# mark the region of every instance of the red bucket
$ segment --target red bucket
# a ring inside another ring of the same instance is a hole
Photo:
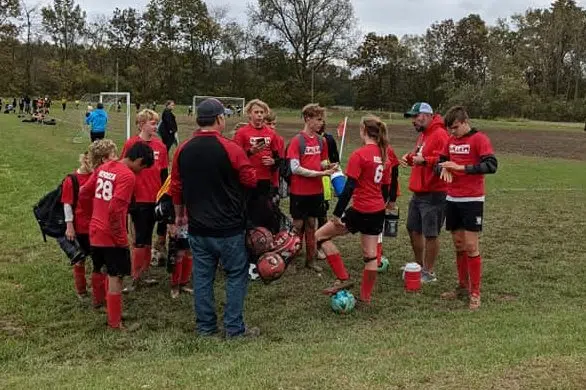
[[[404,275],[404,280],[405,290],[413,292],[421,290],[421,266],[416,263],[409,263],[405,266]]]

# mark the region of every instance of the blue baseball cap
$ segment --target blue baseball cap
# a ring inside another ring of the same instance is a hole
[[[197,118],[214,118],[220,115],[223,115],[225,111],[223,104],[217,99],[213,98],[209,98],[202,101],[197,107]]]

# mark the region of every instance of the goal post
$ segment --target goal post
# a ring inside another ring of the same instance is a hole
[[[131,109],[130,92],[100,92],[99,99],[99,103],[104,103],[104,97],[124,97],[126,102],[126,139],[130,139],[131,129]],[[116,103],[118,100],[116,98]]]
[[[226,97],[208,96],[194,95],[192,102],[192,108],[194,115],[196,115],[197,109],[198,104],[202,101],[209,98],[214,98],[220,101],[224,106],[226,110],[226,115],[229,116],[234,115],[241,116],[246,103],[245,98],[239,97]]]

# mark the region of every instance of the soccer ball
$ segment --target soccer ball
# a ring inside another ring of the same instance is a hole
[[[387,258],[383,256],[381,259],[381,265],[377,268],[377,272],[384,272],[388,271],[390,263],[388,259],[389,258]]]
[[[261,278],[265,281],[272,281],[277,279],[281,277],[284,272],[286,267],[284,261],[280,255],[273,252],[269,252],[262,255],[259,259],[257,263],[257,271]]]
[[[249,279],[253,281],[257,280],[261,277],[260,276],[258,272],[256,264],[252,263],[250,263],[249,268]]]
[[[246,245],[251,251],[254,256],[258,256],[269,251],[273,248],[273,236],[271,232],[267,229],[263,227],[257,227],[247,231],[246,240]]]
[[[273,252],[279,254],[284,261],[288,264],[290,263],[292,259],[296,256],[300,249],[300,238],[295,235],[291,235],[287,234],[285,237],[283,234],[284,241],[278,236],[276,242],[281,244],[274,246]]]
[[[334,312],[338,314],[347,314],[351,312],[354,308],[356,303],[356,299],[350,291],[346,290],[342,290],[333,295],[332,294],[330,301],[331,307]]]

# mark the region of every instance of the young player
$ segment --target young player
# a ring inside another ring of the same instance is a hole
[[[290,197],[290,212],[293,219],[294,228],[302,240],[305,234],[306,256],[306,267],[310,268],[317,272],[321,272],[322,268],[317,265],[315,257],[317,249],[316,247],[315,234],[317,219],[325,215],[322,176],[329,176],[334,173],[338,165],[328,163],[328,153],[327,144],[317,134],[322,127],[326,110],[317,104],[309,104],[304,107],[302,112],[305,124],[303,130],[291,140],[287,149],[287,157],[290,161],[291,174]]]
[[[169,249],[167,263],[167,269],[171,274],[171,296],[174,300],[179,297],[180,292],[184,292],[189,294],[193,294],[193,289],[189,288],[188,285],[192,271],[192,258],[187,237],[187,225],[177,227],[175,224],[176,219],[171,194],[170,196],[169,191],[171,180],[171,176],[169,176],[161,188],[157,196],[157,204],[155,210],[156,218],[159,223],[164,223],[168,225],[169,245]]]
[[[276,114],[270,108],[265,116],[265,125],[274,131],[275,136],[275,140],[277,147],[277,152],[279,157],[279,161],[283,161],[285,152],[285,148],[284,139],[277,132],[276,125],[277,123],[276,118]],[[279,169],[275,169],[272,176],[271,181],[271,196],[274,204],[278,206],[280,201],[278,189],[279,191],[280,178]]]
[[[488,137],[474,128],[470,128],[469,117],[465,109],[459,105],[451,108],[446,114],[445,123],[451,134],[446,148],[440,157],[437,171],[442,179],[448,183],[446,214],[446,230],[451,231],[456,253],[456,258],[459,286],[455,291],[442,294],[444,299],[453,299],[464,294],[469,294],[469,308],[476,311],[480,306],[480,292],[482,263],[479,248],[479,233],[482,229],[484,199],[485,201],[485,185],[484,174],[495,174],[498,164],[491,143]]]
[[[377,273],[377,258],[376,254],[378,236],[382,232],[386,208],[395,208],[394,202],[389,201],[389,185],[391,181],[391,168],[398,166],[399,162],[394,154],[389,155],[386,125],[378,117],[370,116],[362,119],[360,129],[360,136],[363,142],[363,146],[353,152],[349,159],[346,172],[347,180],[343,192],[340,196],[334,212],[333,220],[328,222],[316,232],[316,240],[327,256],[327,260],[337,279],[332,286],[322,292],[331,295],[342,289],[350,288],[353,284],[345,267],[339,251],[332,241],[332,238],[350,233],[361,232],[361,243],[365,267],[363,273],[360,295],[360,301],[370,303]],[[352,203],[350,208],[346,209],[351,199]]]
[[[134,191],[135,181],[135,175],[154,164],[154,158],[153,151],[147,143],[137,142],[126,150],[125,157],[120,160],[108,161],[95,170],[84,186],[80,189],[80,202],[90,202],[92,211],[89,233],[94,271],[92,275],[92,290],[94,297],[94,303],[103,304],[106,296],[108,324],[111,328],[124,328],[121,318],[122,308],[122,301],[121,296],[123,277],[130,274],[130,257],[126,227],[127,212]],[[108,290],[106,295],[106,274],[100,272],[105,265],[108,277]]]
[[[126,157],[127,151],[136,143],[146,143],[152,148],[155,162],[151,166],[137,174],[134,192],[134,201],[130,209],[135,234],[132,257],[132,273],[133,285],[124,290],[127,292],[132,291],[139,285],[142,275],[150,268],[152,252],[152,237],[155,224],[155,206],[157,194],[168,175],[168,160],[166,147],[156,135],[159,114],[149,109],[144,109],[136,115],[136,122],[139,130],[139,134],[127,140],[122,151],[122,157]],[[162,236],[157,237],[157,250],[164,246],[166,232],[162,232]],[[156,279],[147,279],[143,282],[148,285],[156,284]],[[159,244],[162,240],[163,245]]]
[[[280,163],[277,137],[275,132],[265,125],[265,116],[269,111],[268,105],[259,99],[253,99],[245,107],[249,122],[247,126],[243,126],[237,130],[233,140],[244,149],[252,164],[256,170],[258,181],[256,190],[251,194],[247,204],[249,218],[253,225],[267,228],[274,233],[278,233],[279,227],[275,221],[269,207],[272,178]]]

